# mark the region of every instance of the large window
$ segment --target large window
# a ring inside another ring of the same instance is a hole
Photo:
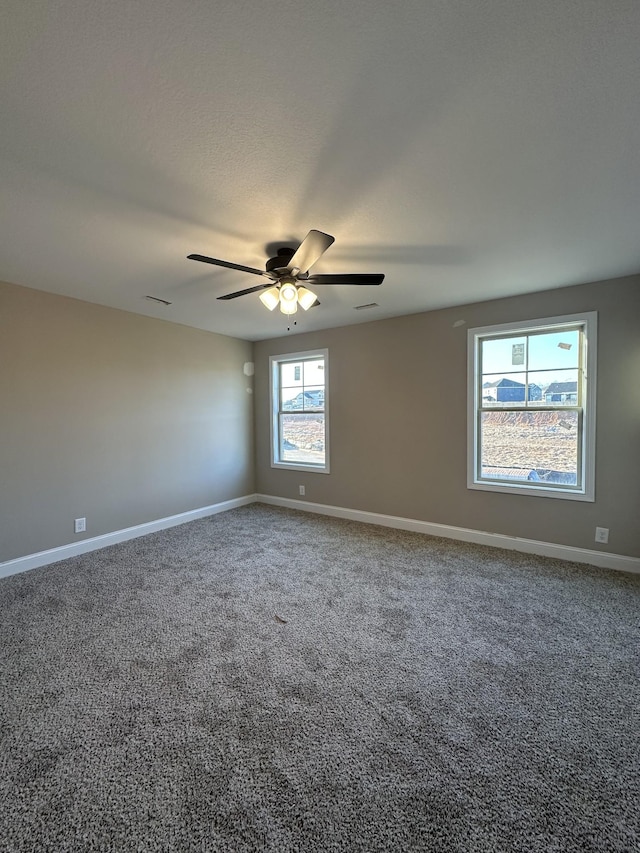
[[[469,425],[468,488],[594,501],[595,426],[596,313],[587,314],[469,330]]]
[[[271,357],[272,453],[272,466],[329,473],[328,436],[328,358],[326,349],[316,351]]]

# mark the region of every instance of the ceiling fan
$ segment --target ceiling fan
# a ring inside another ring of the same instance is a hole
[[[297,249],[286,247],[279,248],[275,256],[267,261],[265,271],[197,254],[189,254],[189,259],[237,270],[265,277],[270,281],[253,287],[218,297],[218,299],[227,300],[260,291],[260,299],[269,310],[273,310],[279,305],[282,313],[290,315],[296,313],[298,304],[305,310],[320,304],[315,293],[310,290],[306,285],[314,287],[322,285],[363,285],[376,286],[381,284],[384,279],[384,274],[347,274],[309,275],[309,270],[331,245],[335,238],[318,230],[311,230]]]

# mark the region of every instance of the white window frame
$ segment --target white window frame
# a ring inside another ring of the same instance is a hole
[[[271,417],[270,421],[271,439],[271,467],[282,469],[330,474],[329,417],[329,361],[327,348],[314,350],[270,356],[270,397]],[[325,460],[324,465],[296,462],[288,462],[280,460],[279,420],[280,382],[280,364],[293,361],[312,360],[322,358],[324,362],[324,413],[325,435]]]
[[[467,488],[476,490],[594,502],[595,496],[596,367],[597,363],[597,312],[585,312],[576,314],[468,329],[468,415]],[[489,482],[486,478],[480,479],[479,450],[479,417],[481,409],[481,377],[478,370],[481,341],[485,338],[524,334],[534,331],[549,331],[576,326],[583,327],[586,351],[582,360],[583,378],[582,397],[583,401],[580,458],[582,477],[581,488],[572,488],[549,484],[537,484],[500,480]]]

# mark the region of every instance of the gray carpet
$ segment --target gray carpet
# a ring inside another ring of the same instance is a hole
[[[638,634],[640,577],[258,505],[253,505],[0,581],[0,850],[13,851],[438,851],[637,851],[640,847]]]

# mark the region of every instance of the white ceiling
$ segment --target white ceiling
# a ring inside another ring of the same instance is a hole
[[[382,287],[324,287],[320,307],[297,315],[301,332],[640,272],[640,3],[636,0],[386,0],[108,0],[5,0],[0,9],[0,279],[251,340],[283,335],[288,322],[279,312],[267,313],[255,294],[223,303],[215,297],[260,283],[254,276],[185,260],[192,251],[262,269],[270,246],[299,242],[312,227],[337,237],[313,272],[385,272]],[[167,309],[143,299],[147,293],[173,302]],[[374,301],[380,308],[356,312],[354,306]]]

